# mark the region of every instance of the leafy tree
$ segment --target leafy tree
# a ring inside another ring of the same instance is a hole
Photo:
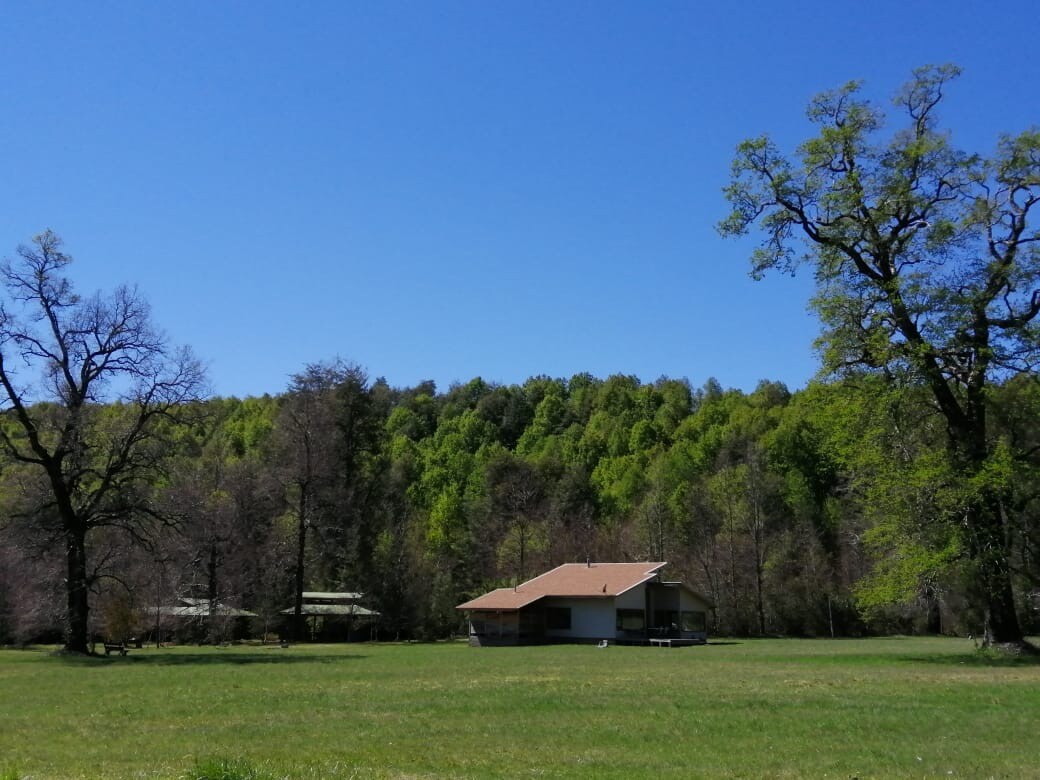
[[[558,433],[566,420],[567,413],[565,395],[563,389],[553,385],[542,397],[534,411],[533,418],[528,424],[516,443],[516,450],[523,455],[534,454],[546,446],[548,438]]]
[[[0,446],[6,456],[41,478],[41,491],[25,494],[24,515],[62,541],[65,552],[66,650],[88,653],[89,591],[98,574],[88,561],[89,541],[103,527],[119,527],[142,540],[150,522],[159,518],[151,499],[151,486],[158,481],[167,437],[194,409],[187,403],[196,399],[203,388],[203,370],[188,349],[172,349],[151,322],[148,305],[134,288],[121,287],[108,295],[78,296],[64,273],[72,258],[62,251],[62,240],[50,230],[35,237],[31,246],[20,246],[15,259],[3,262],[0,275],[8,296],[0,311],[0,396],[3,406]]]
[[[498,428],[502,444],[508,448],[514,448],[531,419],[533,412],[522,391],[515,387],[498,386],[479,400],[476,407],[477,414]]]
[[[274,421],[277,411],[277,400],[268,395],[258,398],[216,400],[209,403],[224,407],[220,416],[223,421],[221,425],[222,434],[227,440],[230,457],[242,458],[249,453],[257,453],[269,438],[274,426]]]
[[[693,396],[688,381],[682,380],[661,379],[657,380],[656,389],[661,398],[661,403],[654,417],[655,426],[666,435],[670,437],[682,421],[692,413]]]
[[[973,571],[977,597],[984,610],[986,642],[1020,644],[1023,640],[1013,594],[1005,520],[1010,490],[1002,479],[989,479],[997,446],[988,426],[988,400],[996,381],[1032,370],[1039,355],[1035,320],[1040,311],[1040,234],[1030,220],[1040,196],[1040,130],[1001,138],[991,159],[959,151],[938,124],[936,111],[957,68],[945,66],[920,68],[895,98],[906,124],[885,138],[882,112],[861,96],[856,82],[814,98],[807,113],[820,132],[800,146],[796,158],[785,157],[766,136],[744,141],[738,148],[727,196],[734,210],[719,228],[724,235],[742,235],[757,224],[765,238],[751,258],[756,277],[771,269],[791,272],[804,260],[812,263],[819,289],[814,304],[822,319],[825,368],[834,372],[871,371],[903,384],[926,386],[943,421],[949,467],[963,489],[956,518]]]

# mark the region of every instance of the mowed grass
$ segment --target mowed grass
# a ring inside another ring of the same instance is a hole
[[[127,658],[75,659],[44,650],[0,651],[0,778],[179,778],[215,776],[212,766],[227,767],[226,777],[796,777],[1040,777],[1040,664],[1031,659],[1013,660],[980,656],[966,639],[894,638],[862,640],[734,640],[685,649],[572,646],[472,649],[462,643],[157,649],[133,650]]]

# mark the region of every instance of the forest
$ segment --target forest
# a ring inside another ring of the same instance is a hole
[[[713,601],[711,633],[739,635],[847,636],[891,632],[980,633],[983,616],[972,607],[970,568],[957,527],[943,521],[963,487],[945,479],[941,446],[942,424],[919,389],[891,390],[869,375],[791,392],[781,384],[764,381],[751,393],[665,378],[646,384],[631,376],[532,377],[522,385],[492,385],[478,378],[439,393],[432,383],[397,389],[351,365],[335,362],[305,367],[281,396],[209,399],[193,404],[191,422],[165,431],[162,474],[146,487],[154,511],[147,521],[99,526],[89,543],[92,630],[112,637],[147,629],[149,609],[190,592],[256,612],[255,635],[278,623],[278,612],[293,603],[297,575],[307,590],[362,590],[382,615],[378,634],[385,638],[440,638],[462,629],[453,606],[492,587],[515,584],[561,562],[656,559]],[[0,642],[61,641],[64,621],[63,552],[53,526],[17,511],[31,482],[23,470],[7,468],[0,575]],[[1000,477],[1007,480],[1014,580],[1025,630],[1040,632],[1040,522],[1035,459],[1011,456],[1040,452],[1040,389],[1031,377],[1000,386],[992,406],[1006,457]]]

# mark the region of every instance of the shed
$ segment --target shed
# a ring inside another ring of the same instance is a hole
[[[338,592],[306,591],[301,594],[303,601],[301,613],[307,622],[308,635],[312,641],[349,641],[353,636],[353,632],[360,627],[373,625],[381,614],[358,603],[365,597],[362,592]],[[291,619],[295,612],[295,607],[281,610],[280,614]]]

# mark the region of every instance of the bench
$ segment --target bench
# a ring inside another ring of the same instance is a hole
[[[104,647],[106,656],[113,652],[117,652],[122,656],[127,656],[128,648],[122,643],[115,643],[105,642]]]
[[[648,639],[650,646],[667,647],[687,647],[706,644],[706,639],[694,638],[664,637],[652,637]]]

